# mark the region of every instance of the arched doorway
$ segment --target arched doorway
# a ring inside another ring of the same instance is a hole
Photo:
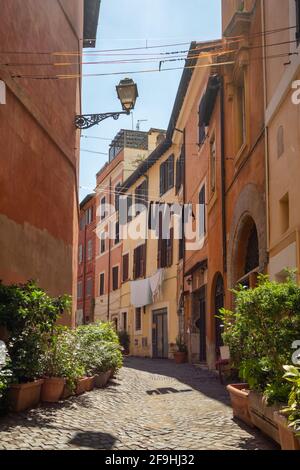
[[[242,284],[246,287],[253,287],[256,282],[256,274],[259,269],[259,244],[257,228],[253,219],[249,216],[244,219],[242,226],[241,226],[236,255],[237,255],[236,262],[236,283]]]
[[[224,307],[224,284],[222,275],[219,273],[216,280],[215,284],[214,295],[214,300],[215,322],[215,346],[217,357],[220,351],[220,346],[223,346],[222,333],[223,333],[222,322],[220,318],[215,316],[219,314],[219,310]]]

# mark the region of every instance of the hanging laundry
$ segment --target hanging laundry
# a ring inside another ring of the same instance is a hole
[[[131,291],[131,303],[135,308],[143,307],[147,305],[152,304],[152,293],[150,285],[150,281],[148,277],[147,279],[144,279],[135,281],[131,281],[130,285]]]
[[[164,278],[164,271],[163,269],[159,269],[149,280],[150,282],[150,286],[152,294],[153,302],[158,301],[161,295],[162,286]]]

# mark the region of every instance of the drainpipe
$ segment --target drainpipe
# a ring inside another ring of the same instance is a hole
[[[264,120],[265,142],[265,187],[266,209],[266,219],[267,241],[267,253],[269,257],[270,241],[270,221],[269,198],[269,156],[268,133],[268,128],[266,124],[265,118],[267,106],[267,83],[266,60],[266,44],[265,29],[266,31],[265,22],[265,0],[262,0],[261,5],[262,24],[262,28],[263,36],[262,34],[263,52],[263,75],[264,97]]]
[[[110,318],[110,294],[111,274],[111,241],[110,232],[108,240],[109,242],[108,262],[108,295],[107,314],[107,319],[109,322]],[[109,189],[109,204],[111,208],[112,200],[111,202],[112,194],[112,180],[110,176]]]
[[[87,227],[86,221],[85,219],[84,229],[84,236],[83,255],[83,324],[85,324],[85,313],[86,295],[86,262],[87,260],[86,255],[86,251]],[[84,216],[86,219],[85,214],[85,213],[84,212]]]
[[[222,211],[222,231],[223,253],[223,272],[226,273],[227,271],[227,254],[226,219],[226,178],[225,155],[225,133],[224,110],[224,79],[225,78],[221,77],[220,94],[220,102],[221,136],[221,189]]]

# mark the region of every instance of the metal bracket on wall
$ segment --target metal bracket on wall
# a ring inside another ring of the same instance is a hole
[[[126,114],[126,115],[131,114],[130,113],[126,111],[121,111],[119,112],[113,112],[97,114],[77,115],[75,119],[75,124],[78,129],[87,129],[99,124],[101,122],[106,119],[111,117],[115,120],[119,119],[119,115]]]

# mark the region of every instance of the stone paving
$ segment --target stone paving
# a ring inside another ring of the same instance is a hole
[[[138,450],[142,449],[157,450],[202,450],[275,449],[275,444],[262,435],[258,430],[254,430],[232,419],[232,412],[226,390],[212,373],[199,369],[187,364],[175,365],[172,361],[130,358],[126,358],[124,367],[106,389],[93,391],[79,397],[75,397],[55,405],[37,408],[26,413],[8,415],[0,420],[0,449],[48,450],[53,449],[77,449]]]

